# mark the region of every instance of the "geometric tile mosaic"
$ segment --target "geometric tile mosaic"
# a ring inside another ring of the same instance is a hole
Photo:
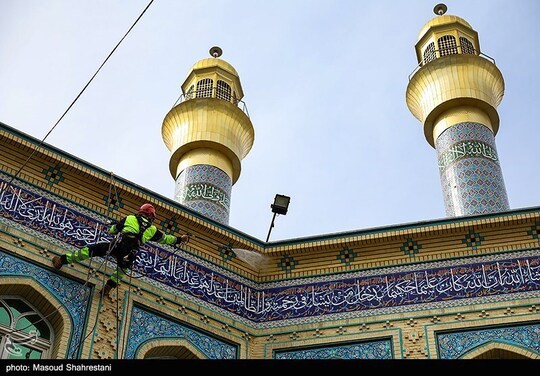
[[[222,224],[228,224],[229,219],[230,199],[232,186],[232,182],[229,176],[219,168],[209,165],[196,165],[185,168],[179,175],[176,181],[175,196],[176,201],[207,217],[216,221]]]
[[[415,254],[419,253],[419,251],[422,247],[422,245],[421,245],[409,238],[407,238],[407,239],[400,248],[404,253],[404,254],[409,256],[413,258]]]
[[[393,359],[392,344],[390,339],[385,340],[381,340],[366,342],[348,343],[340,345],[329,346],[298,350],[282,351],[284,350],[276,351],[274,355],[274,359],[291,359],[300,360],[323,359],[327,360],[334,359],[364,359],[368,360],[389,359]]]
[[[122,201],[122,198],[116,193],[112,193],[112,192],[108,194],[110,195],[103,196],[103,199],[105,204],[108,208],[108,212],[118,211],[119,209],[124,207],[124,205]]]
[[[536,354],[540,355],[540,324],[536,323],[535,324],[523,325],[508,327],[499,327],[450,333],[445,333],[437,334],[437,341],[439,356],[440,359],[458,359],[464,356],[468,352],[488,343],[496,342],[502,345],[507,344],[513,345],[520,348],[524,348]]]
[[[171,246],[148,243],[141,246],[133,266],[133,272],[147,277],[150,283],[173,294],[186,294],[210,309],[217,309],[235,320],[262,327],[274,327],[310,322],[322,316],[342,318],[380,314],[390,311],[395,313],[434,308],[475,304],[493,300],[500,301],[537,296],[540,291],[540,248],[460,259],[434,263],[429,262],[339,274],[332,273],[315,278],[298,278],[293,281],[285,280],[275,283],[257,283],[243,279],[216,265],[194,257],[187,253],[177,253]],[[65,248],[79,247],[93,243],[98,239],[111,240],[104,218],[97,218],[96,214],[52,194],[21,182],[15,187],[8,186],[0,173],[0,223],[34,235]],[[287,254],[275,266],[289,274],[300,262]],[[465,238],[472,248],[483,241],[481,235],[473,231]],[[413,254],[420,249],[420,244],[408,238],[403,250]]]
[[[533,226],[532,226],[530,231],[527,232],[527,234],[532,236],[532,237],[540,242],[540,222],[538,222]]]
[[[339,253],[337,257],[338,260],[342,263],[346,265],[350,265],[350,263],[354,261],[357,256],[357,253],[352,250],[348,247],[344,247]]]
[[[480,246],[482,241],[484,241],[484,237],[480,235],[473,230],[470,230],[469,232],[462,241],[462,244],[466,244],[466,246],[473,249],[473,250],[477,250],[477,247]]]
[[[238,351],[237,346],[218,339],[209,334],[205,333],[181,323],[146,310],[136,306],[132,308],[131,321],[127,340],[126,359],[134,359],[140,346],[149,341],[159,339],[166,339],[170,340],[179,339],[183,339],[187,341],[204,354],[207,359],[236,359]]]
[[[56,167],[50,167],[47,169],[43,169],[42,172],[46,175],[44,176],[47,181],[49,186],[53,186],[63,181],[64,181],[63,173],[61,170],[61,166],[59,165],[54,166]]]
[[[298,265],[299,261],[294,260],[294,257],[286,255],[281,258],[279,263],[276,265],[279,267],[285,272],[288,273],[295,269],[296,265]]]
[[[227,262],[237,257],[233,250],[232,245],[234,245],[230,242],[228,246],[224,245],[220,245],[218,248],[218,251],[221,256],[223,261]]]
[[[63,306],[68,312],[72,320],[72,329],[70,346],[67,353],[63,358],[70,359],[77,359],[80,354],[83,333],[85,329],[88,311],[91,299],[91,287],[58,274],[57,272],[25,261],[16,257],[0,251],[0,276],[18,277],[17,276],[33,279],[58,299],[58,304]]]
[[[181,230],[179,223],[177,221],[178,218],[176,216],[172,218],[168,218],[161,221],[160,226],[163,227],[163,228],[166,233],[172,234],[179,233]]]
[[[439,164],[441,183],[445,204],[446,213],[449,217],[500,212],[510,210],[505,186],[495,144],[495,138],[491,130],[482,124],[469,122],[465,122],[453,126],[445,130],[436,141],[436,147]]]

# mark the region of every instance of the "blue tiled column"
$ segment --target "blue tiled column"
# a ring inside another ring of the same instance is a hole
[[[199,213],[208,217],[220,223],[228,225],[229,220],[230,199],[232,187],[232,182],[229,176],[219,168],[209,165],[196,165],[188,167],[181,172],[176,181],[175,200]]]
[[[435,147],[437,152],[440,176],[447,216],[460,216],[499,212],[509,210],[509,204],[495,144],[495,138],[493,132],[487,127],[479,123],[465,122],[453,126],[445,130],[436,140]]]

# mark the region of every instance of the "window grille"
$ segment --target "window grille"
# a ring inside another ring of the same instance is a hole
[[[199,98],[207,98],[212,97],[213,86],[213,82],[210,78],[206,78],[197,82],[197,86],[196,97]]]
[[[461,52],[464,54],[475,54],[475,50],[473,45],[471,41],[464,37],[461,37],[459,38],[461,47]]]
[[[438,46],[440,53],[440,57],[455,54],[457,54],[457,47],[455,37],[450,35],[446,35],[439,38],[438,42]]]
[[[188,90],[185,96],[185,99],[188,100],[193,99],[194,97],[194,86],[192,85]]]
[[[430,63],[428,62],[432,61],[436,59],[435,46],[435,45],[433,42],[429,44],[424,51],[423,62],[425,64]]]
[[[230,102],[231,100],[231,87],[225,82],[221,80],[218,80],[217,83],[216,98],[219,99],[225,100]]]

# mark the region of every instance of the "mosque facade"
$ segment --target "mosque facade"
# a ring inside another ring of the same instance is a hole
[[[220,57],[220,48],[212,48],[210,57],[194,64],[182,86],[183,100],[163,117],[162,138],[171,155],[169,169],[176,186],[174,199],[163,197],[0,122],[0,359],[479,359],[540,359],[540,207],[510,209],[495,142],[500,123],[497,108],[504,95],[504,78],[492,59],[480,51],[478,33],[461,17],[446,14],[446,6],[436,6],[436,16],[422,27],[415,47],[418,63],[406,89],[406,104],[423,127],[426,140],[436,152],[447,217],[442,219],[270,242],[258,239],[228,226],[231,191],[241,172],[241,161],[252,148],[255,130],[243,103],[243,92],[238,72]],[[114,240],[107,232],[110,221],[134,213],[146,201],[157,207],[156,226],[168,234],[193,234],[190,242],[178,248],[152,243],[143,244],[130,274],[107,296],[100,293],[102,286],[117,266],[112,258],[95,258],[57,270],[52,265],[52,257],[97,242]]]

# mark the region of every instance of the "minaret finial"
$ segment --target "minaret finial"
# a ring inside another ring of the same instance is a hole
[[[209,50],[210,55],[215,58],[217,58],[221,56],[222,54],[222,49],[216,45]]]
[[[435,14],[440,16],[445,14],[447,10],[447,6],[443,3],[440,3],[436,5],[433,10]]]

